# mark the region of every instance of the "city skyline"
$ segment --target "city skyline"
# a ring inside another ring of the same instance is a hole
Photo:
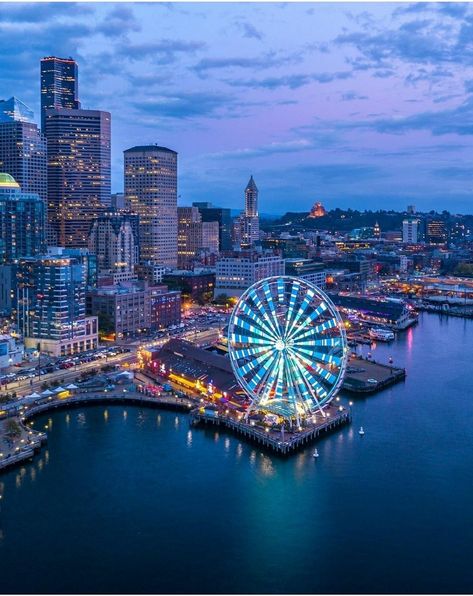
[[[111,111],[113,119],[112,140],[112,192],[123,191],[123,150],[137,144],[156,143],[176,149],[180,157],[179,187],[180,205],[191,205],[193,201],[211,201],[227,208],[241,202],[241,188],[250,173],[259,181],[261,212],[307,211],[317,199],[329,207],[400,208],[411,201],[424,210],[446,208],[453,212],[473,212],[469,140],[473,132],[468,122],[472,109],[473,73],[468,37],[473,21],[473,7],[466,4],[230,4],[4,4],[0,7],[3,69],[0,97],[16,96],[35,110],[35,119],[39,121],[39,60],[48,55],[75,58],[79,65],[82,107]],[[160,27],[156,34],[154,22],[159,19]]]

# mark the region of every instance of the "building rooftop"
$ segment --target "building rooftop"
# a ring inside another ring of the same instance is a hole
[[[13,188],[20,189],[19,185],[11,175],[6,173],[0,173],[0,188]]]
[[[158,151],[163,152],[167,152],[178,155],[177,154],[177,152],[166,147],[160,146],[156,144],[150,144],[152,145],[136,146],[128,149],[124,151],[124,153],[141,152]]]

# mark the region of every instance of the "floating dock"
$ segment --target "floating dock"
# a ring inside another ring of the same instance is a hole
[[[351,357],[348,364],[345,378],[342,387],[343,390],[355,393],[374,393],[394,384],[404,380],[406,376],[406,369],[378,363],[373,361],[357,357]]]
[[[341,407],[329,407],[325,409],[326,417],[320,416],[320,422],[305,427],[300,430],[289,431],[273,430],[263,426],[238,420],[229,416],[220,414],[216,411],[210,411],[203,408],[196,408],[191,413],[191,424],[195,426],[215,426],[222,427],[242,436],[248,440],[281,455],[288,455],[333,431],[351,422],[351,411]]]

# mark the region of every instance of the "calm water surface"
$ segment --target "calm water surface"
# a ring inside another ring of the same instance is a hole
[[[36,419],[35,428],[50,424],[48,447],[31,463],[0,476],[0,592],[473,592],[473,381],[473,322],[424,314],[419,324],[390,346],[380,345],[372,351],[374,359],[386,362],[389,356],[409,371],[406,382],[370,398],[354,400],[352,426],[319,442],[319,460],[312,459],[310,449],[284,461],[224,433],[189,428],[187,416],[132,407],[92,407],[62,411]],[[367,432],[362,439],[357,432],[361,424]]]

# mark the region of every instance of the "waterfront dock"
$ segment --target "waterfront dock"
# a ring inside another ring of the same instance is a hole
[[[342,387],[343,390],[355,393],[374,393],[404,380],[406,375],[405,369],[379,363],[358,357],[351,357],[349,361],[345,378]]]
[[[224,428],[243,437],[249,441],[269,450],[281,455],[288,455],[326,435],[331,432],[351,422],[351,414],[350,410],[340,407],[329,406],[325,411],[326,417],[320,416],[320,421],[303,427],[299,430],[275,430],[259,423],[249,422],[238,420],[233,417],[203,408],[197,408],[191,411],[191,425],[196,426],[215,426]]]

